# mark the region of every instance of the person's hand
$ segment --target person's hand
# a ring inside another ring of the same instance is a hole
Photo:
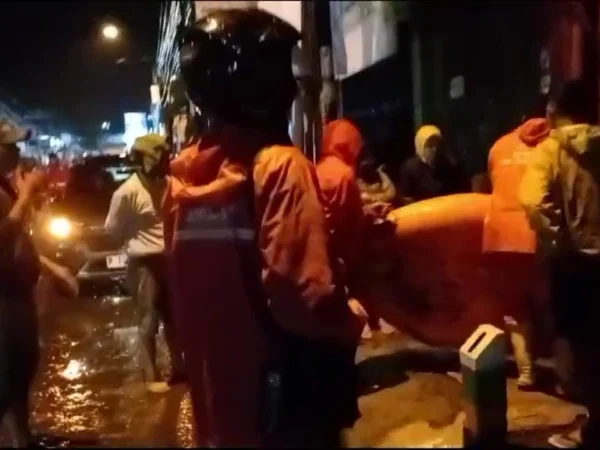
[[[52,281],[56,282],[65,295],[69,297],[74,298],[79,295],[79,284],[76,278],[66,267],[56,263],[44,256],[40,256],[40,262],[45,272],[51,277]]]
[[[353,314],[360,318],[366,320],[364,321],[368,320],[368,315],[366,311],[359,301],[355,299],[351,299],[348,301],[348,305]]]
[[[15,178],[15,182],[19,197],[23,197],[28,198],[43,186],[45,179],[45,174],[40,169],[36,168],[30,172],[25,174],[18,174]]]
[[[378,201],[366,206],[365,209],[365,213],[376,218],[385,218],[393,209],[391,203]]]
[[[77,279],[67,268],[63,266],[57,265],[52,274],[54,279],[61,287],[61,291],[67,296],[71,298],[76,298],[79,294],[79,283]]]

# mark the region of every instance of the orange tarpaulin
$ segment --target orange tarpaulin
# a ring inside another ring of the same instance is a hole
[[[363,301],[375,304],[383,318],[396,327],[429,344],[458,347],[481,323],[490,323],[503,328],[504,305],[512,301],[503,286],[515,280],[506,280],[506,272],[485,257],[482,251],[483,223],[490,204],[490,196],[480,194],[460,194],[418,202],[394,211],[387,218],[395,223],[395,231],[386,238],[386,245],[380,247],[388,266],[384,273],[373,271],[373,263],[366,263],[371,267],[366,290],[362,293]],[[535,286],[541,282],[535,272],[529,277],[523,277],[520,282]]]

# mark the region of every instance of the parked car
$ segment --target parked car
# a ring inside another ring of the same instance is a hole
[[[79,280],[84,296],[88,290],[109,287],[120,292],[124,290],[124,282],[127,260],[122,243],[109,236],[103,227],[113,193],[137,169],[127,157],[105,155],[88,157],[71,167],[66,187],[61,196],[50,200],[43,206],[32,223],[31,233],[41,254],[70,268]]]

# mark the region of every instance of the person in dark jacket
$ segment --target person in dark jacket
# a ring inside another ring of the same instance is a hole
[[[0,424],[7,414],[14,447],[24,447],[32,443],[29,425],[29,395],[37,367],[39,354],[37,312],[34,300],[34,289],[42,270],[63,284],[72,295],[77,295],[77,284],[66,268],[57,265],[39,256],[27,232],[27,221],[35,195],[42,187],[44,180],[42,172],[36,169],[26,174],[15,173],[20,161],[20,152],[17,144],[29,138],[30,132],[14,127],[6,121],[0,119]]]
[[[458,193],[466,190],[464,187],[466,178],[461,166],[450,154],[442,150],[442,133],[435,125],[424,125],[417,132],[415,138],[415,155],[406,160],[402,167],[400,172],[398,189],[402,204],[406,205],[414,202],[436,197]]]

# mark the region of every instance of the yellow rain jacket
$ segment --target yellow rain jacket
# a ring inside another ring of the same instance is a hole
[[[592,255],[600,255],[600,127],[584,124],[562,126],[552,132],[549,137],[535,149],[520,187],[519,197],[533,228],[538,232],[541,244],[549,250],[554,251],[580,252]]]

